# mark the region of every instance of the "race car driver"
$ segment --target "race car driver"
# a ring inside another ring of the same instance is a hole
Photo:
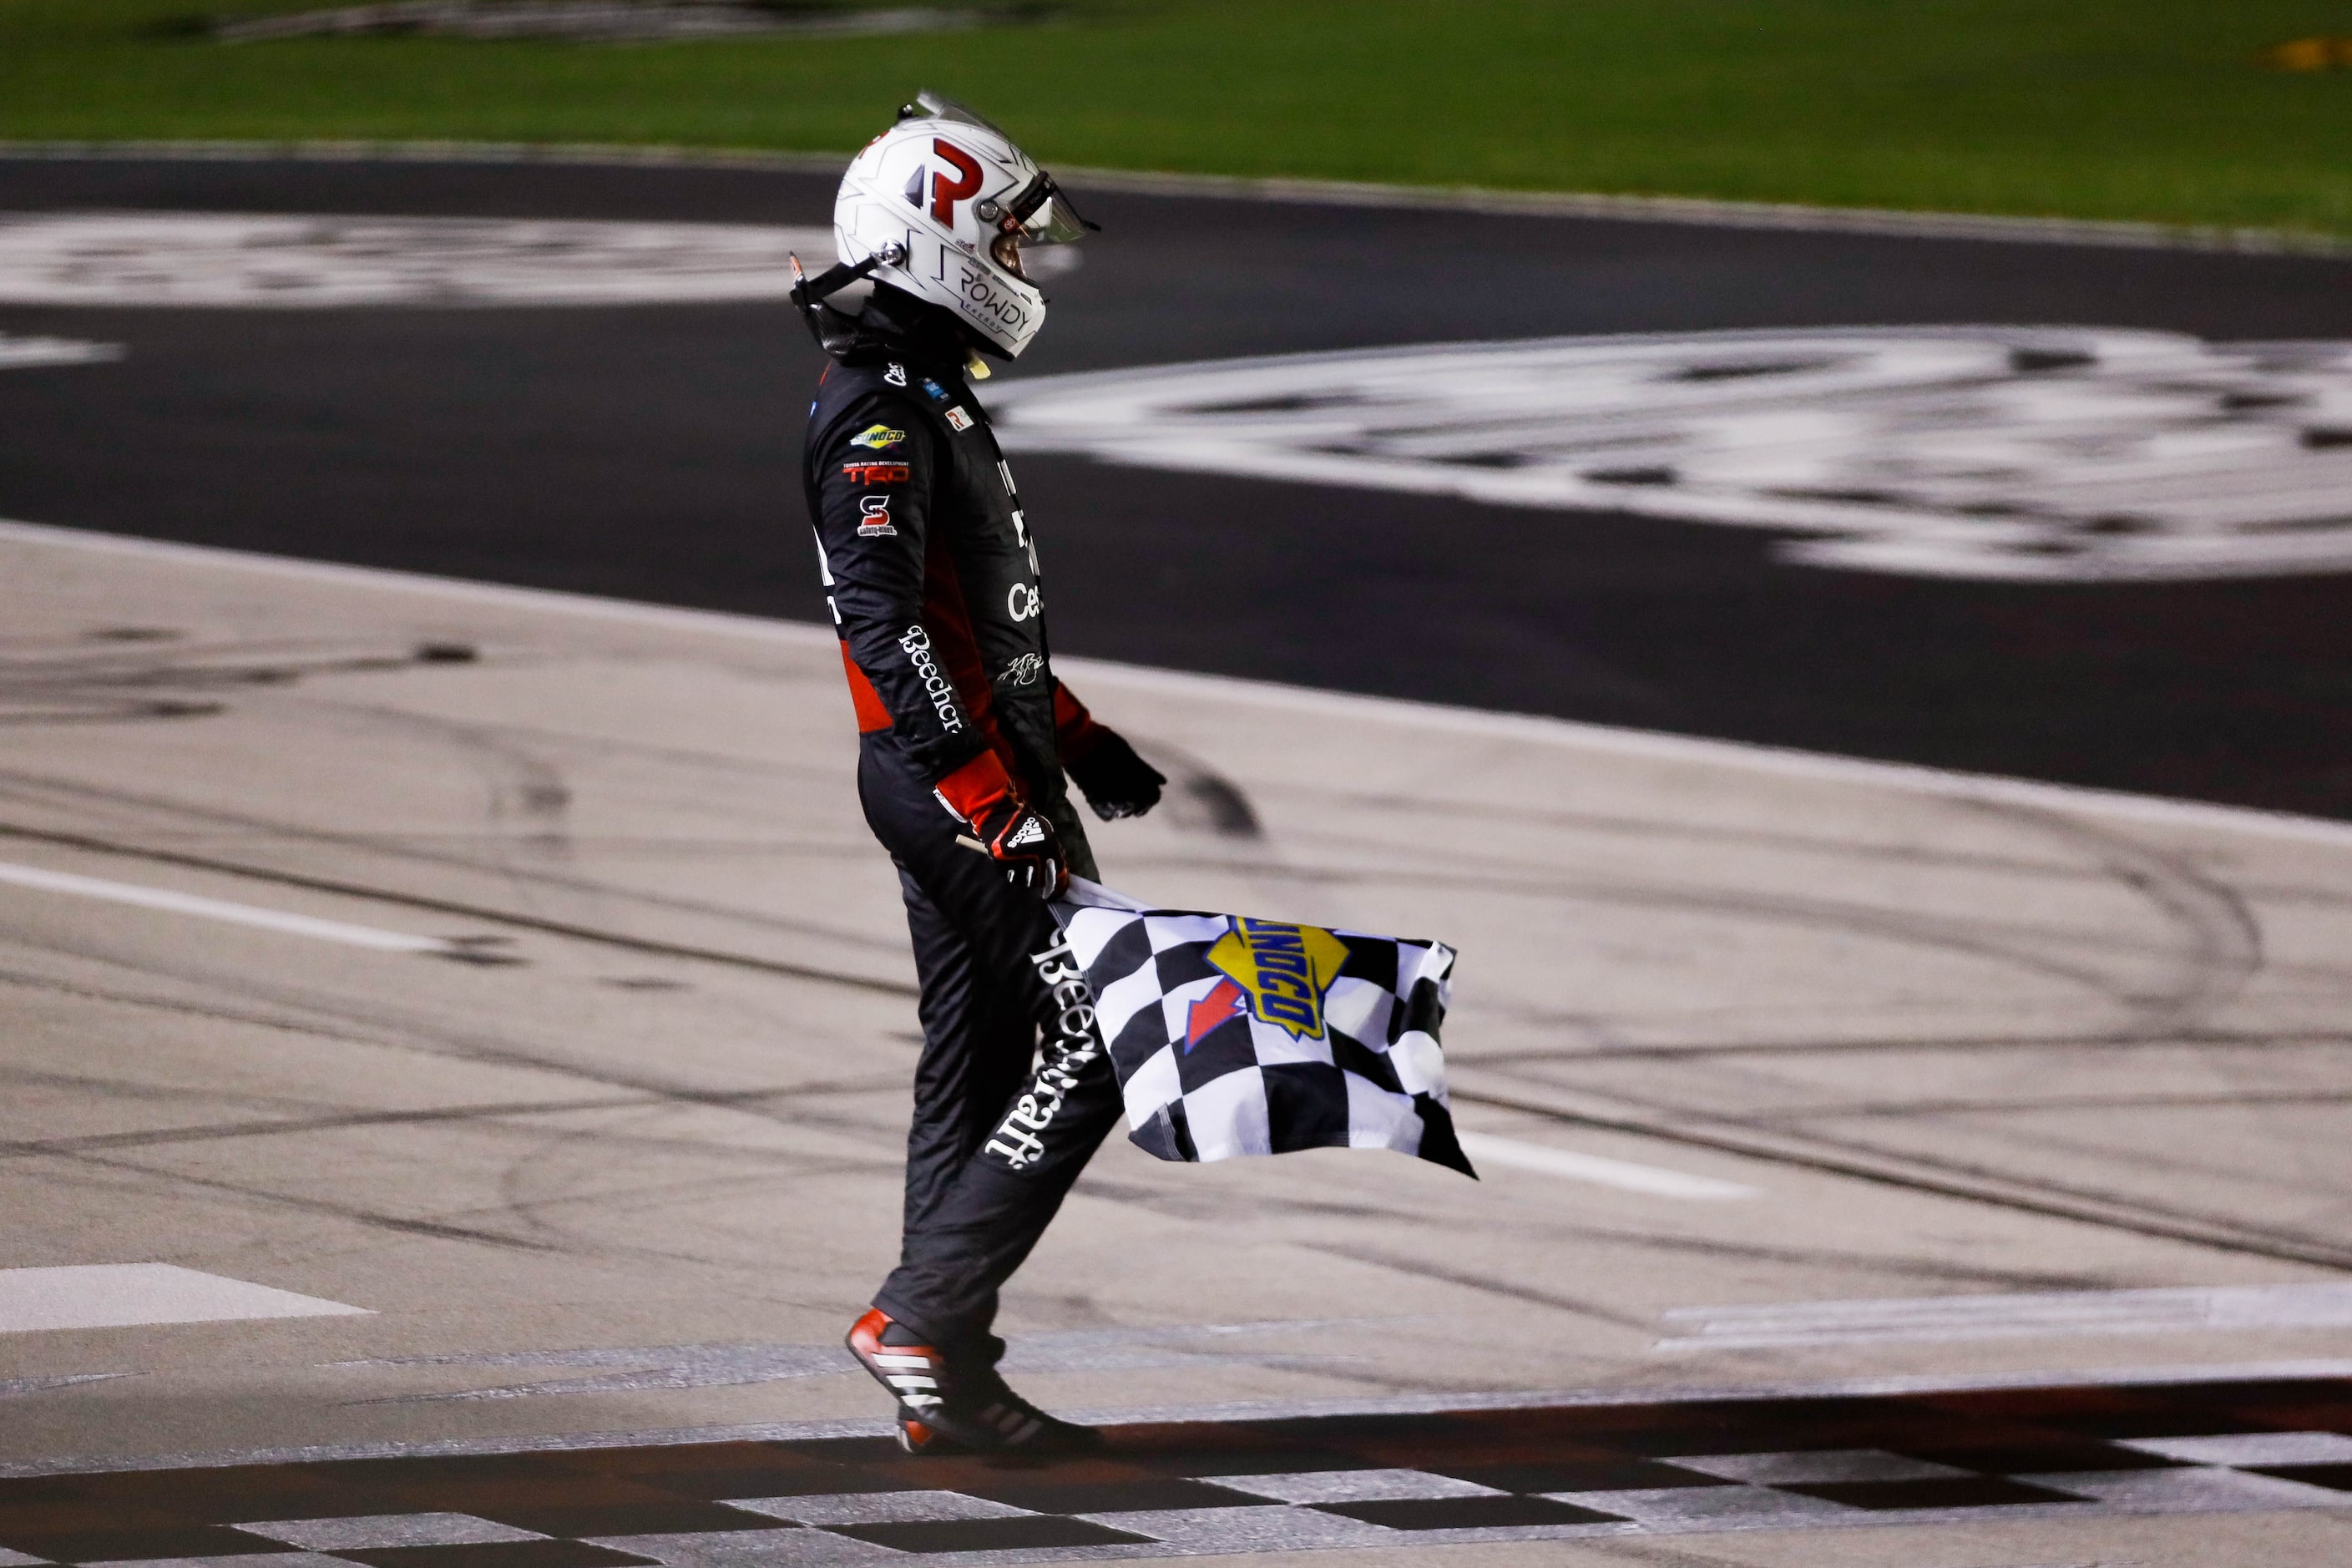
[[[897,1398],[901,1443],[911,1452],[1075,1449],[1091,1445],[1092,1430],[1053,1418],[1010,1391],[995,1370],[1004,1345],[992,1331],[1001,1286],[1026,1258],[1121,1108],[1110,1065],[1093,1031],[1092,998],[1047,907],[1073,873],[1094,878],[1094,860],[1063,782],[1065,770],[1103,819],[1141,814],[1157,803],[1165,780],[1059,682],[1051,665],[1037,544],[971,382],[1028,345],[1046,308],[1023,261],[1032,247],[1075,242],[1086,227],[1052,180],[1001,132],[963,108],[926,93],[850,163],[835,208],[840,264],[796,295],[829,356],[809,418],[803,481],[859,731],[859,795],[868,824],[897,865],[918,965],[923,1046],[916,1074],[900,1260],[846,1337],[854,1354]],[[846,278],[863,274],[874,287],[855,318],[820,301]]]

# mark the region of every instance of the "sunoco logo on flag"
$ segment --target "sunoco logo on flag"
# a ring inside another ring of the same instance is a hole
[[[1230,931],[1209,948],[1206,960],[1230,978],[1193,1007],[1195,1013],[1223,1009],[1228,1017],[1244,1005],[1259,1018],[1287,1030],[1294,1037],[1320,1039],[1324,1037],[1323,997],[1349,955],[1347,946],[1328,931],[1250,919],[1235,919]]]
[[[1134,1143],[1162,1159],[1194,1161],[1332,1146],[1393,1148],[1473,1174],[1450,1122],[1439,1037],[1455,954],[1444,944],[1214,913],[1147,909],[1075,878],[1071,898],[1054,908],[1096,998],[1095,1023],[1119,1080]]]

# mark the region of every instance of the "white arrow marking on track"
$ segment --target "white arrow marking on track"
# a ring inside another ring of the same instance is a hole
[[[159,889],[0,861],[0,882],[189,915],[383,952],[448,954],[460,950],[446,939],[418,936]]]
[[[1761,1195],[1759,1188],[1648,1165],[1481,1133],[1464,1131],[1457,1133],[1462,1149],[1478,1163],[1528,1170],[1646,1194],[1692,1200],[1743,1199]]]
[[[1658,1342],[1658,1349],[1705,1350],[2083,1335],[2344,1328],[2352,1325],[2352,1282],[2327,1280],[2272,1285],[2064,1291],[1711,1306],[1670,1310],[1664,1319],[1678,1334]]]

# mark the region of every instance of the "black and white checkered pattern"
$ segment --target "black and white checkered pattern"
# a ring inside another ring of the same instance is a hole
[[[1451,1125],[1439,1037],[1455,953],[1444,944],[1213,913],[1149,909],[1081,881],[1058,910],[1069,946],[1094,990],[1097,1024],[1122,1087],[1132,1142],[1161,1159],[1200,1162],[1322,1147],[1389,1148],[1475,1175]]]
[[[2352,1438],[2335,1432],[2263,1432],[1951,1454],[1983,1469],[1875,1448],[1746,1452],[1660,1458],[1582,1451],[1568,1458],[1499,1459],[1491,1443],[1435,1468],[1398,1467],[1330,1450],[1267,1454],[1273,1470],[1234,1469],[1253,1456],[1158,1465],[1091,1461],[1075,1472],[942,1465],[892,1474],[819,1463],[767,1478],[807,1487],[864,1482],[866,1489],[701,1500],[752,1471],[680,1465],[659,1450],[509,1462],[512,1473],[494,1479],[468,1474],[467,1462],[422,1461],[402,1491],[446,1490],[475,1509],[241,1520],[239,1492],[290,1479],[264,1471],[163,1474],[146,1483],[163,1502],[238,1523],[169,1521],[151,1508],[101,1530],[58,1531],[56,1502],[13,1528],[0,1500],[0,1542],[5,1568],[780,1568],[794,1564],[882,1563],[916,1554],[975,1564],[1173,1557],[1749,1531],[2352,1510]],[[299,1508],[337,1501],[331,1464],[318,1483],[268,1501]],[[395,1479],[402,1461],[388,1461],[355,1468]]]
[[[2352,1517],[2352,1377],[2191,1380],[2163,1373],[2144,1379],[1856,1394],[1814,1391],[1505,1404],[1486,1409],[1210,1420],[1152,1417],[1111,1428],[1104,1450],[1059,1459],[903,1456],[892,1436],[734,1436],[707,1441],[639,1441],[604,1433],[473,1453],[305,1450],[118,1471],[0,1465],[0,1568],[756,1568],[927,1560],[980,1565],[1324,1551],[1374,1563],[1381,1549],[1767,1531],[2060,1523],[2226,1513],[2273,1516],[2266,1564],[2339,1563],[2308,1527],[2291,1536],[2284,1515]],[[1868,1553],[1825,1552],[1842,1561],[1902,1559],[1902,1542]]]

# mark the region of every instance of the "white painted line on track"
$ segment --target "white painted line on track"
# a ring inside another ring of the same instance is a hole
[[[460,950],[446,939],[418,936],[145,886],[100,879],[15,863],[0,862],[0,883],[167,911],[376,951],[447,955]]]
[[[1141,666],[1079,657],[1056,657],[1055,666],[1088,682],[1281,710],[1318,713],[1600,753],[1734,768],[1759,774],[1887,789],[1953,800],[2352,848],[2352,823],[2292,814],[1727,741]],[[730,636],[788,647],[833,650],[838,644],[832,628],[816,625],[182,543],[0,519],[0,542],[175,561],[186,564],[539,612],[564,614],[690,634]]]
[[[49,1390],[138,1375],[134,1373],[75,1373],[43,1377],[0,1378],[0,1399],[45,1392]],[[0,1555],[0,1568],[22,1568],[22,1565],[10,1563],[6,1557]]]
[[[68,211],[0,217],[0,301],[43,306],[284,309],[415,307],[601,306],[783,299],[788,290],[787,258],[797,251],[814,268],[831,265],[834,237],[830,228],[742,224],[622,222],[224,212]],[[5,366],[8,340],[0,337],[0,366]]]
[[[106,363],[122,359],[125,350],[120,345],[58,338],[15,335],[0,331],[0,370],[40,368]]]
[[[1697,1351],[2135,1333],[2263,1331],[2352,1327],[2352,1282],[2324,1281],[2259,1286],[2043,1292],[1776,1303],[1678,1309],[1664,1313],[1664,1321],[1685,1332],[1657,1342],[1660,1350]]]
[[[371,1310],[163,1263],[138,1263],[0,1269],[0,1333],[195,1322],[373,1314]]]
[[[1516,1168],[1644,1194],[1700,1201],[1747,1199],[1762,1195],[1756,1187],[1672,1170],[1483,1133],[1461,1131],[1456,1135],[1463,1149],[1477,1163]]]

